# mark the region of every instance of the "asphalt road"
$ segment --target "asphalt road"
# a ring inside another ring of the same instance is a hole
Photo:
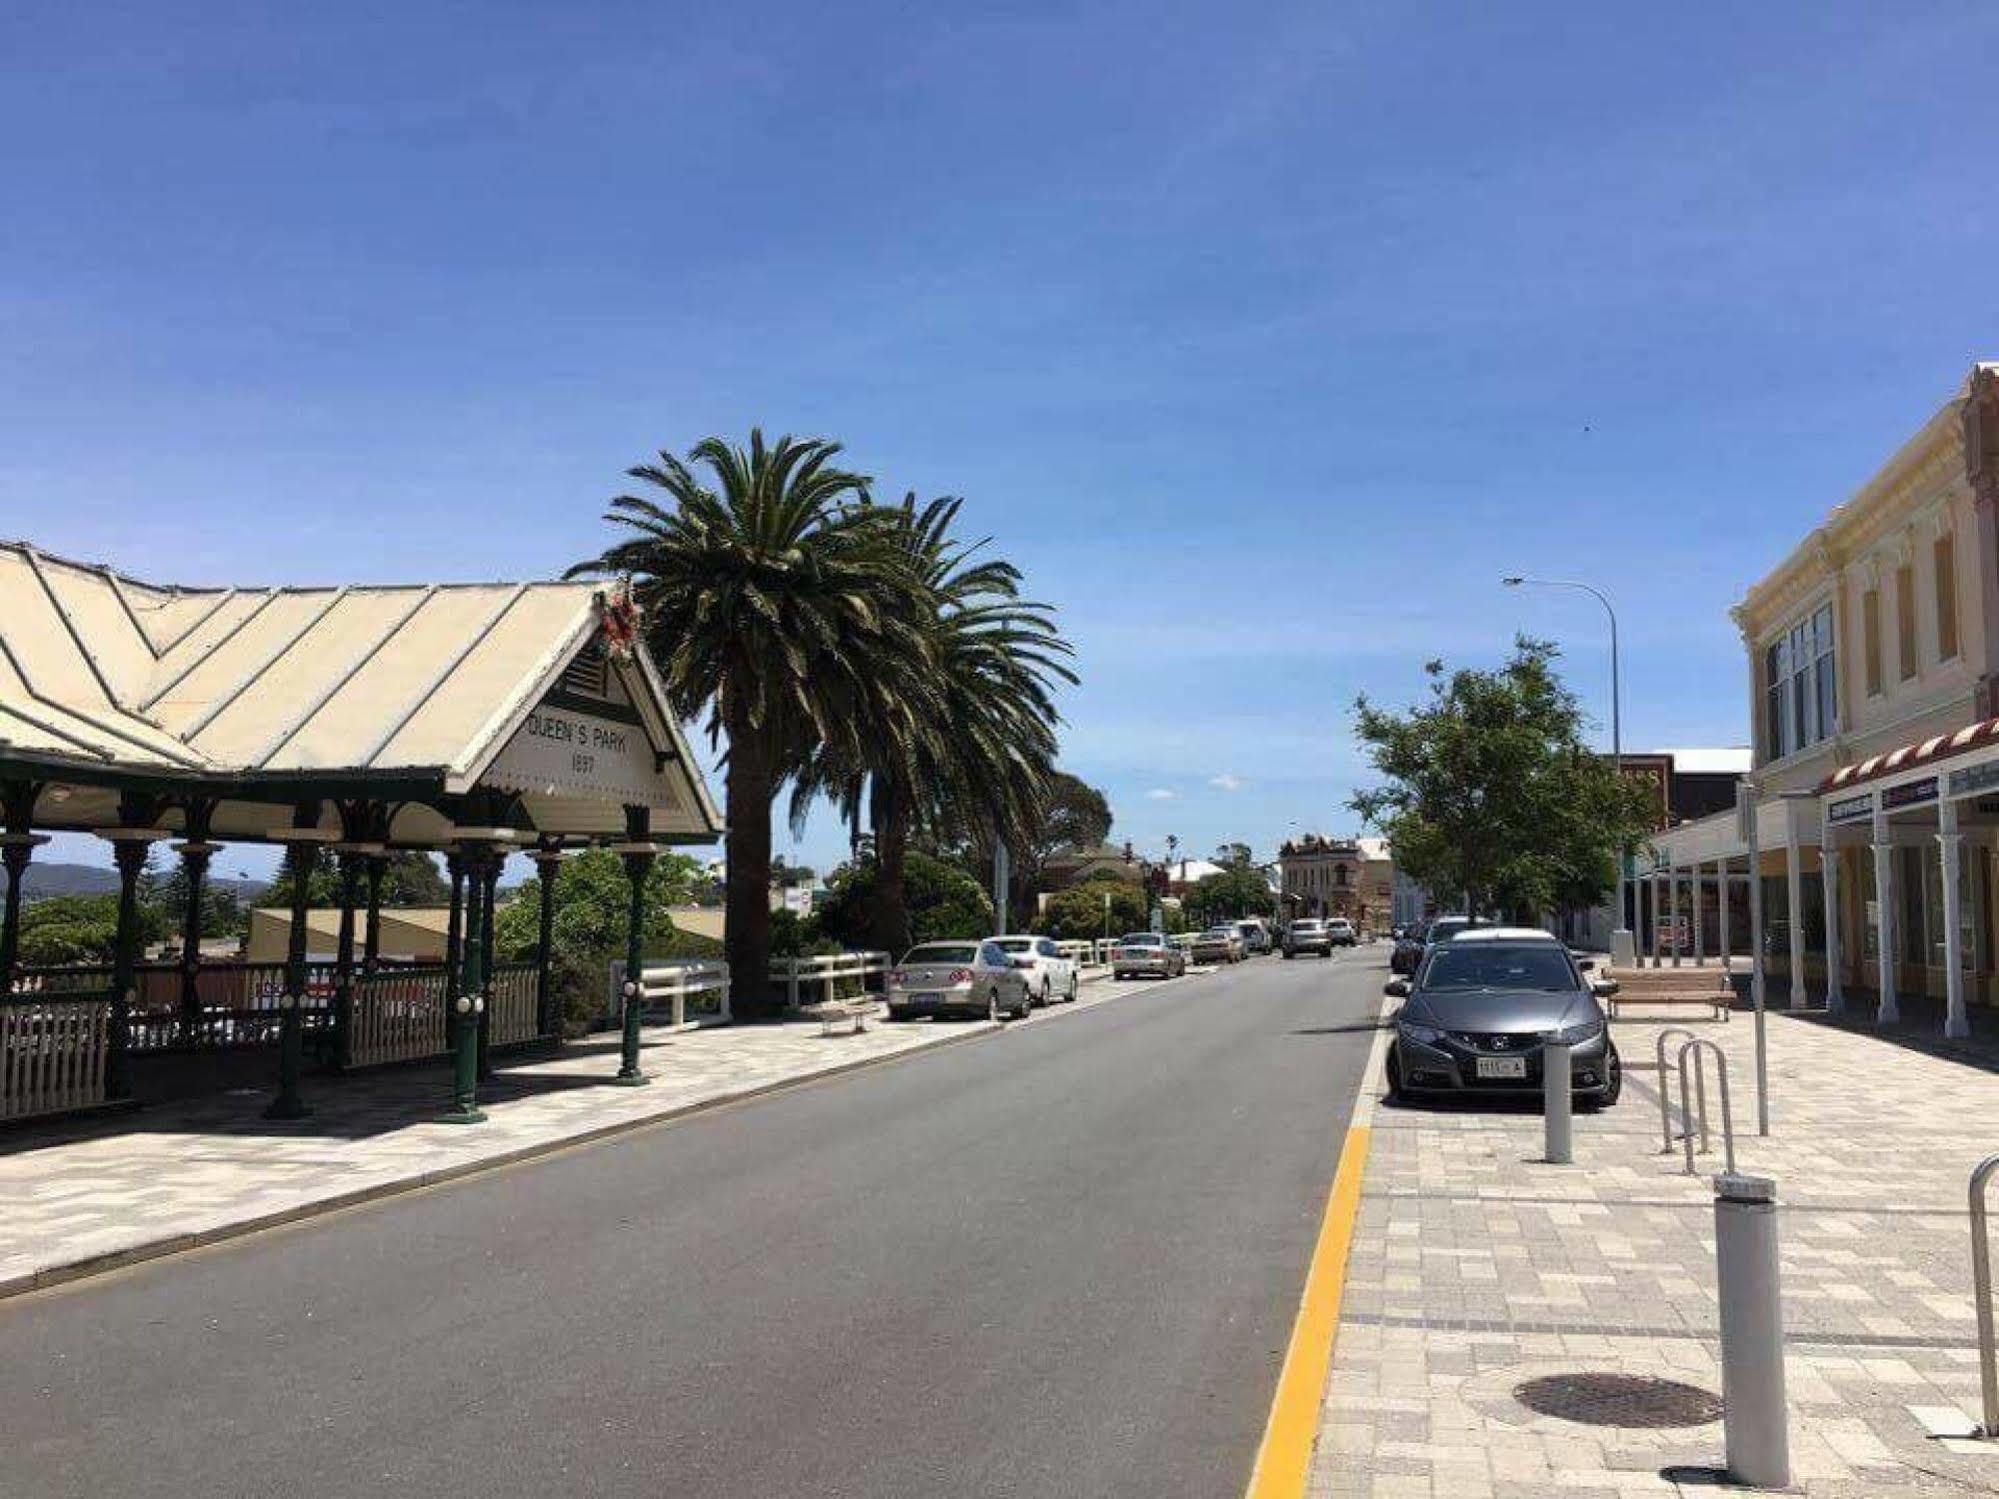
[[[0,1492],[13,1499],[53,1496],[638,1496],[1146,1496],[1238,1495],[1252,1466],[1367,1047],[1386,963],[1380,947],[1322,961],[1260,961],[522,1166],[0,1306]]]

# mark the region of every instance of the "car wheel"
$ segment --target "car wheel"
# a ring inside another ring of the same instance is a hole
[[[1017,1020],[1027,1019],[1030,1015],[1035,1006],[1032,990],[1023,989],[1017,1004],[1010,1012],[1010,1018]]]
[[[1072,1004],[1078,1001],[1079,993],[1079,978],[1072,972],[1069,983],[1066,1002]]]
[[[1387,1095],[1390,1100],[1397,1102],[1407,1101],[1402,1085],[1401,1068],[1396,1050],[1392,1044],[1387,1056],[1386,1071]]]
[[[1622,1080],[1621,1059],[1613,1046],[1607,1048],[1605,1064],[1605,1085],[1602,1092],[1589,1101],[1591,1107],[1597,1109],[1607,1108],[1615,1104],[1621,1095]]]
[[[1045,981],[1038,995],[1030,993],[1029,1000],[1029,1008],[1045,1008],[1049,1004],[1050,992],[1049,986]]]

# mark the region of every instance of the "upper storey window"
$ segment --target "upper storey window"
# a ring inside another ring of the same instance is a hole
[[[1832,605],[1826,603],[1766,648],[1764,667],[1766,760],[1777,760],[1807,748],[1831,736],[1837,728],[1837,695]]]

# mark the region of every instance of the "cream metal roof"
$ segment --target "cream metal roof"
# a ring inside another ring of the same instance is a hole
[[[434,783],[444,793],[469,792],[600,631],[603,585],[587,582],[190,589],[142,583],[109,569],[45,555],[26,543],[0,543],[0,756],[71,766],[243,782],[396,777]],[[628,663],[609,667],[607,694],[650,744],[655,770],[672,777],[655,804],[670,811],[668,831],[713,837],[721,822],[642,646]],[[509,784],[528,804],[587,800],[587,791],[550,784],[539,797],[517,775]]]

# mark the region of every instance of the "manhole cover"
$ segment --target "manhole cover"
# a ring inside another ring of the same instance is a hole
[[[1536,1413],[1587,1424],[1632,1428],[1659,1428],[1701,1425],[1721,1419],[1721,1398],[1696,1386],[1650,1376],[1603,1372],[1588,1372],[1537,1377],[1515,1386],[1514,1397]]]

